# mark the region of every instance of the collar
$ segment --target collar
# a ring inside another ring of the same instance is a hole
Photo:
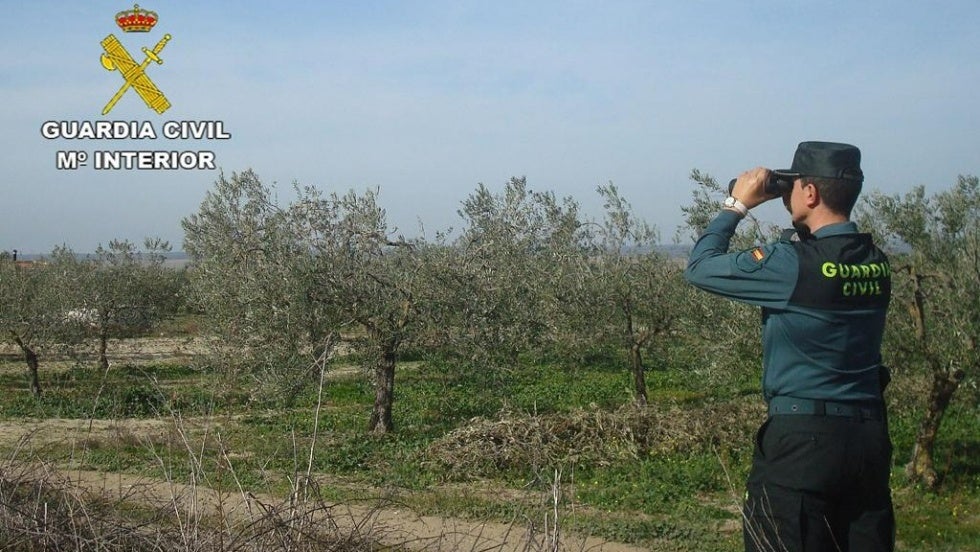
[[[853,234],[858,233],[857,225],[853,220],[825,225],[813,233],[814,237],[819,238],[848,234]]]

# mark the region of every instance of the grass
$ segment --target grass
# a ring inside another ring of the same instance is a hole
[[[421,513],[472,519],[538,519],[552,506],[541,498],[560,488],[560,507],[564,528],[659,550],[723,551],[740,549],[741,537],[737,504],[750,459],[752,432],[762,413],[745,373],[709,385],[681,370],[653,370],[647,374],[651,408],[641,415],[623,407],[631,401],[629,374],[608,360],[583,367],[539,361],[492,373],[470,371],[443,361],[408,363],[398,371],[394,435],[376,436],[366,433],[373,393],[370,383],[359,371],[327,380],[311,471],[328,483],[320,486],[321,497],[339,501],[386,495]],[[157,420],[165,430],[122,433],[77,432],[72,448],[63,440],[32,446],[28,452],[44,462],[100,471],[134,473],[188,483],[195,479],[234,493],[239,488],[285,496],[294,491],[312,445],[316,390],[305,391],[289,409],[274,400],[252,397],[209,370],[194,365],[158,361],[119,365],[105,374],[81,364],[41,373],[46,391],[40,400],[30,396],[18,360],[0,357],[0,420],[69,419],[80,421]],[[964,391],[951,406],[942,429],[936,458],[946,478],[940,492],[927,492],[905,482],[901,466],[909,456],[921,409],[914,384],[892,389],[893,481],[900,550],[975,550],[980,538],[980,421],[974,396]],[[2,455],[24,454],[24,445],[5,441]]]

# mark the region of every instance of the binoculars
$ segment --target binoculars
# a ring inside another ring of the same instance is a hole
[[[774,171],[770,171],[769,176],[764,186],[764,190],[767,195],[776,196],[780,196],[787,192],[791,191],[795,179],[798,175],[779,172]],[[732,179],[729,183],[728,190],[730,196],[737,179]]]

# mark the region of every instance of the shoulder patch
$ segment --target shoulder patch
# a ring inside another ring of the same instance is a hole
[[[734,265],[737,270],[743,273],[751,273],[763,269],[772,258],[771,251],[767,252],[764,246],[742,250],[734,256]]]

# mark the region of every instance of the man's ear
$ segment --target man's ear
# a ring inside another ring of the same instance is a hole
[[[815,207],[820,201],[820,195],[816,185],[807,182],[803,187],[804,200],[806,205],[810,208]]]

